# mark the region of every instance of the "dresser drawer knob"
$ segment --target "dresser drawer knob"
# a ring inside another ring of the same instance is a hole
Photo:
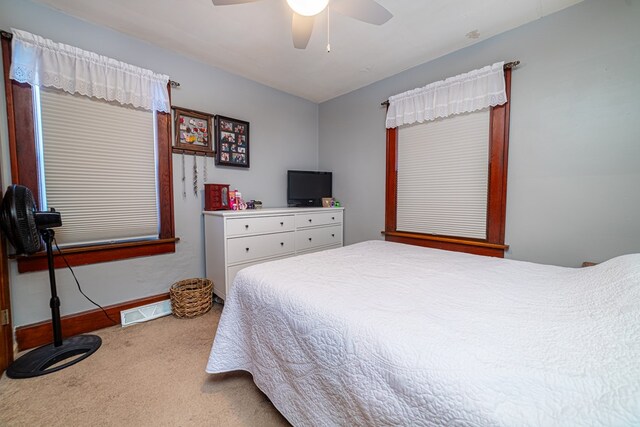
[[[311,243],[312,239],[312,238],[308,238],[308,239]]]
[[[246,252],[249,252],[250,248],[246,247],[248,248],[245,248]]]
[[[283,226],[284,224],[284,222],[280,222],[280,225]]]
[[[335,237],[335,234],[332,233],[331,236],[334,237]]]
[[[284,242],[280,242],[281,246],[284,246]]]
[[[312,221],[312,219],[308,219],[308,222],[311,223]]]
[[[335,220],[335,217],[330,218],[333,220]]]
[[[248,229],[249,227],[249,226],[247,223],[245,226],[245,229]]]

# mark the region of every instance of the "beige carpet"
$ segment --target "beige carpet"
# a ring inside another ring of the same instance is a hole
[[[7,378],[4,374],[0,380],[0,426],[255,426],[276,426],[289,425],[254,384],[250,375],[243,372],[209,376],[204,371],[222,307],[217,303],[210,313],[194,319],[178,319],[171,316],[124,328],[117,326],[98,331],[103,341],[101,348],[93,355],[77,364],[61,371],[36,378],[16,380]]]

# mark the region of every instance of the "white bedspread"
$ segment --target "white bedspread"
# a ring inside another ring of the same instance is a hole
[[[573,269],[449,252],[379,241],[370,241],[338,249],[253,266],[240,271],[224,308],[206,370],[211,373],[246,369],[283,415],[296,426],[410,425],[515,426],[589,425],[640,426],[640,254],[622,256],[593,267]]]

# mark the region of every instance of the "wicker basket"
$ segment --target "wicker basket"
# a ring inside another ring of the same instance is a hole
[[[180,318],[191,318],[199,316],[209,311],[212,308],[213,284],[211,280],[203,278],[193,278],[180,281],[173,284],[170,289],[170,296],[173,315]]]

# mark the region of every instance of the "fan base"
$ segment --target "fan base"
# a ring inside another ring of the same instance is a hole
[[[53,343],[39,347],[25,354],[17,359],[7,368],[6,373],[8,377],[16,379],[36,377],[58,371],[77,363],[94,353],[101,345],[101,338],[95,335],[79,335],[68,338],[62,341],[62,345],[56,347]],[[72,357],[76,357],[64,363],[60,363]]]

